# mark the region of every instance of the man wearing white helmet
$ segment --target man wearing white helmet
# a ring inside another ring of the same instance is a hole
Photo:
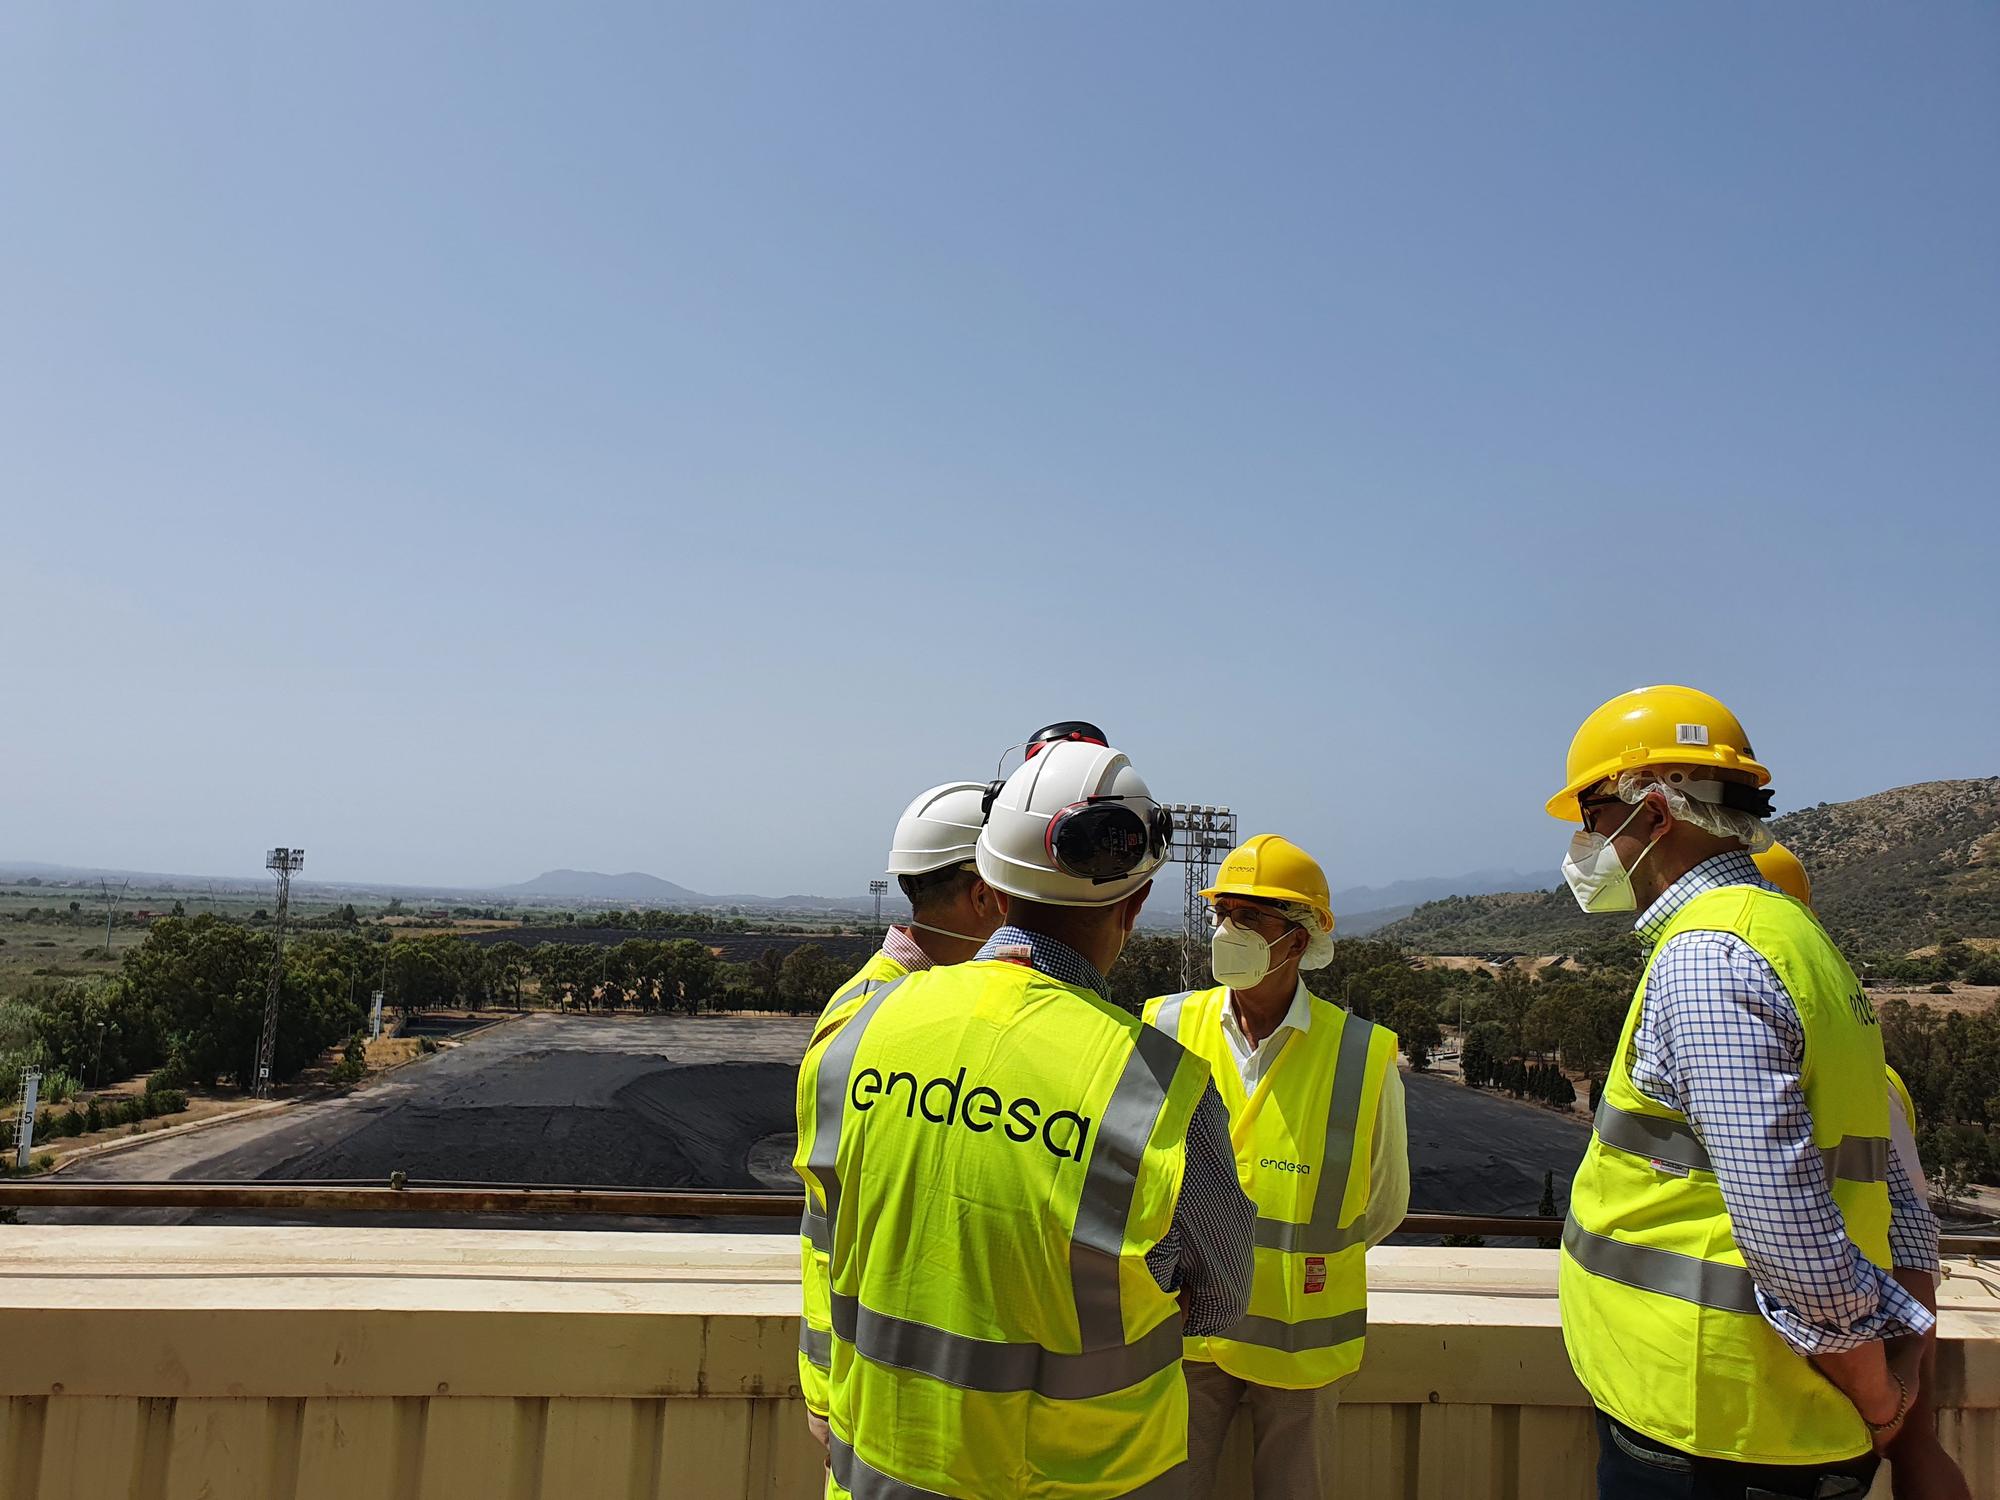
[[[1005,914],[1005,899],[979,875],[974,862],[976,840],[983,820],[984,784],[960,781],[929,788],[907,805],[897,823],[887,866],[913,910],[910,923],[891,925],[878,952],[833,993],[815,1030],[815,1039],[851,1014],[875,985],[935,966],[965,962],[997,928]]]
[[[916,972],[967,961],[1001,923],[1006,901],[979,876],[974,865],[975,844],[984,816],[985,784],[961,781],[930,788],[909,803],[897,822],[887,867],[912,905],[912,921],[890,927],[879,950],[833,993],[815,1030],[815,1042],[844,1023],[877,987]],[[823,1446],[827,1441],[827,1387],[831,1337],[829,1260],[824,1207],[807,1183],[808,1205],[801,1224],[803,1310],[798,1366],[811,1430]]]
[[[1236,1323],[1248,1303],[1253,1209],[1238,1185],[1225,1112],[1203,1060],[1106,1000],[1104,976],[1124,946],[1167,849],[1172,825],[1122,752],[1078,740],[1052,743],[991,789],[975,856],[980,876],[1009,898],[1009,919],[969,962],[887,982],[808,1051],[799,1076],[799,1173],[825,1210],[831,1262],[830,1496],[1177,1498],[1184,1482],[1188,1407],[1179,1365],[1182,1333],[1215,1333]]]

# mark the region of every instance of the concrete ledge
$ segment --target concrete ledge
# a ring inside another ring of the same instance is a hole
[[[789,1236],[459,1230],[53,1226],[0,1230],[0,1500],[128,1494],[286,1499],[303,1495],[761,1497],[815,1492],[817,1467],[796,1396],[797,1241]],[[1585,1497],[1593,1448],[1587,1404],[1567,1365],[1556,1316],[1554,1252],[1387,1248],[1371,1255],[1371,1331],[1366,1365],[1344,1393],[1339,1441],[1355,1458],[1345,1497]],[[1969,1263],[1945,1285],[1942,1430],[1972,1471],[1975,1494],[2000,1493],[2000,1277]]]

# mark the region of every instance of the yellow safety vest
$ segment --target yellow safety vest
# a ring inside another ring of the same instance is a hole
[[[1146,1005],[1145,1018],[1206,1060],[1229,1113],[1239,1180],[1257,1208],[1254,1279],[1248,1312],[1225,1336],[1186,1340],[1185,1358],[1213,1363],[1240,1379],[1268,1386],[1299,1389],[1321,1387],[1352,1373],[1361,1363],[1366,1331],[1366,1273],[1362,1223],[1371,1181],[1374,1133],[1381,1093],[1399,1048],[1395,1034],[1315,997],[1307,1031],[1287,1033],[1277,1057],[1248,1096],[1221,1026],[1229,991],[1221,987],[1157,998]]]
[[[830,1250],[824,1208],[809,1177],[805,1181],[807,1205],[801,1222],[802,1290],[803,1307],[798,1361],[802,1392],[810,1410],[823,1416],[827,1408],[827,1386],[830,1355]],[[880,949],[833,993],[814,1030],[814,1044],[852,1017],[875,988],[904,977],[911,971]],[[802,1166],[803,1154],[795,1158],[795,1166]]]
[[[1688,1120],[1639,1091],[1629,1072],[1648,979],[1642,974],[1599,1105],[1595,1131],[1573,1185],[1559,1273],[1563,1330],[1573,1366],[1598,1406],[1628,1426],[1684,1452],[1731,1461],[1796,1464],[1839,1462],[1870,1451],[1870,1435],[1852,1403],[1780,1337],[1761,1314],[1709,1156]],[[1734,885],[1698,894],[1674,916],[1653,952],[1680,933],[1703,930],[1737,934],[1770,964],[1796,1007],[1804,1033],[1803,1089],[1836,1201],[1850,1238],[1872,1264],[1888,1268],[1888,1094],[1880,1030],[1866,992],[1806,907],[1787,895],[1754,885]]]
[[[1184,1169],[1186,1129],[1209,1076],[1205,1063],[1097,995],[1015,963],[987,960],[927,971],[876,989],[857,1014],[808,1052],[799,1077],[801,1172],[826,1206],[831,1249],[830,1496],[901,1500],[914,1495],[1072,1500],[1178,1496],[1185,1481],[1186,1409],[1178,1302],[1154,1281],[1144,1257],[1169,1231]]]

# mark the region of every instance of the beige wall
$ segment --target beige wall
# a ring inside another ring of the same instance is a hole
[[[494,1231],[50,1227],[0,1229],[0,1500],[600,1500],[735,1500],[816,1494],[818,1466],[795,1394],[796,1242],[784,1238]],[[1341,1500],[1584,1498],[1595,1451],[1586,1408],[1561,1352],[1549,1251],[1386,1250],[1374,1254],[1369,1362],[1348,1390],[1340,1429],[1353,1469]],[[1975,1494],[2000,1496],[2000,1277],[1980,1283],[1950,1284],[1943,1377],[1949,1439],[1972,1471]]]

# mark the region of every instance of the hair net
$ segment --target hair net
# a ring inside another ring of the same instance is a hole
[[[1613,788],[1620,799],[1634,805],[1656,790],[1664,797],[1674,817],[1720,838],[1740,840],[1752,854],[1764,851],[1775,842],[1764,820],[1750,813],[1720,805],[1721,784],[1707,768],[1688,766],[1653,766],[1619,772]]]
[[[1303,902],[1273,902],[1272,907],[1288,920],[1303,928],[1309,935],[1310,941],[1300,961],[1301,970],[1314,970],[1326,967],[1333,959],[1333,943],[1331,923],[1322,931],[1322,915],[1313,907]]]

